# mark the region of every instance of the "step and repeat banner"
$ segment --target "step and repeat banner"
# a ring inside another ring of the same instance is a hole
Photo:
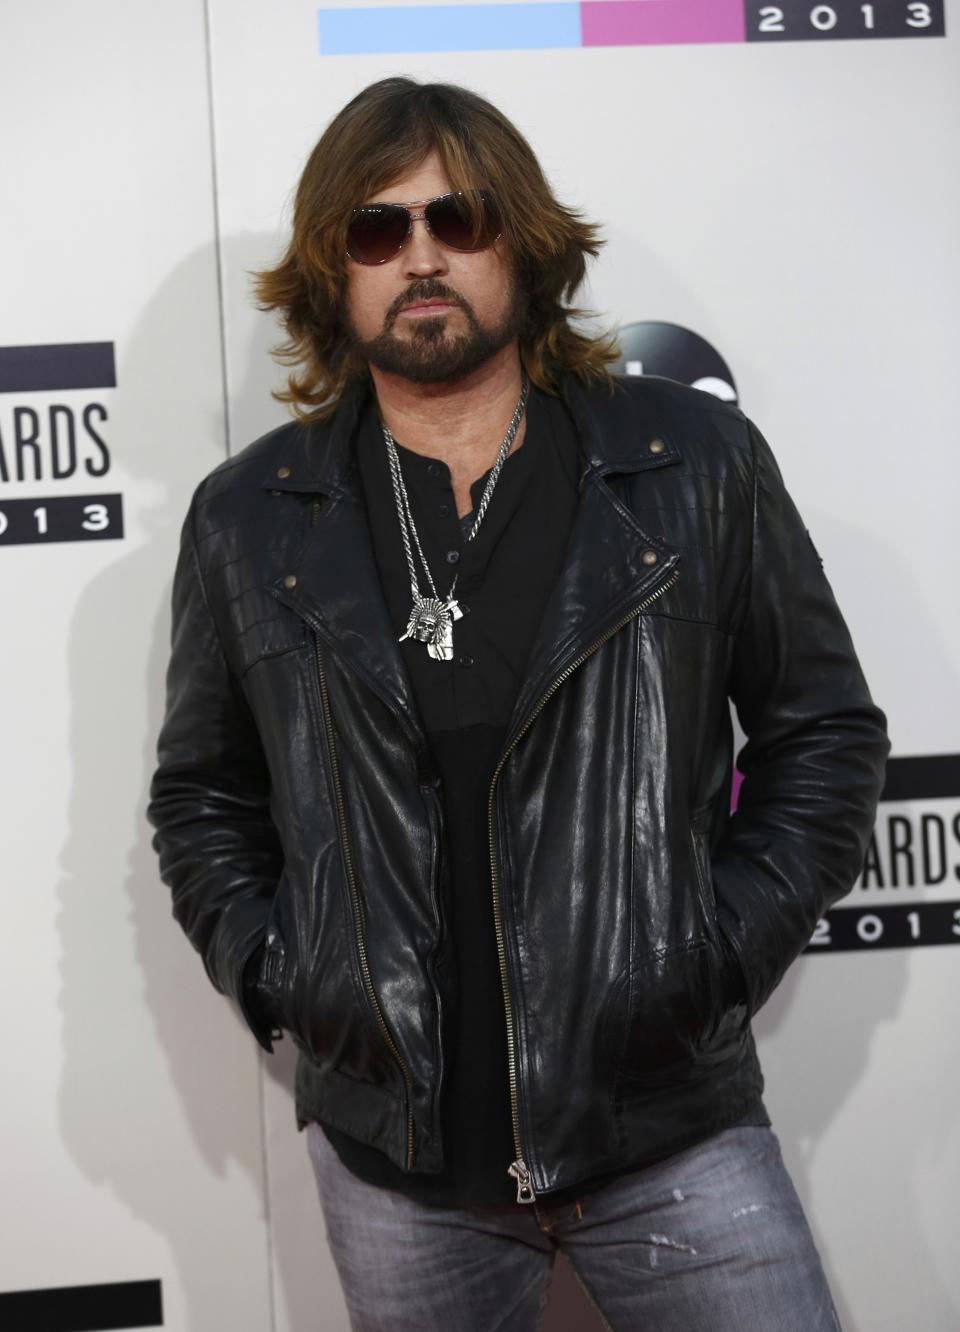
[[[361,87],[390,73],[465,84],[497,103],[530,139],[560,197],[603,224],[607,242],[580,302],[622,332],[624,373],[669,375],[739,404],[769,438],[836,591],[894,742],[886,788],[860,884],[824,921],[755,1024],[772,1118],[816,1235],[846,1332],[949,1332],[959,1326],[960,1073],[954,1056],[960,934],[960,619],[956,592],[960,325],[960,15],[950,3],[755,4],[750,0],[607,0],[316,6],[299,0],[44,0],[0,8],[3,205],[0,220],[0,503],[3,958],[0,980],[6,1039],[0,1129],[6,1148],[0,1246],[0,1326],[20,1330],[163,1327],[183,1332],[335,1332],[349,1328],[292,1099],[293,1043],[263,1054],[173,921],[144,814],[163,704],[171,581],[181,521],[196,483],[225,457],[286,418],[269,393],[283,375],[268,353],[278,330],[252,306],[249,275],[282,253],[298,174],[325,123]],[[544,1328],[599,1328],[559,1265]]]

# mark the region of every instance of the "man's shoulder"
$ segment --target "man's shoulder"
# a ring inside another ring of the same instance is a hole
[[[735,402],[728,402],[705,390],[652,374],[637,376],[617,375],[611,390],[594,390],[593,399],[608,427],[644,436],[653,430],[671,438],[671,442],[680,448],[704,442],[714,445],[725,442],[733,448],[750,449],[750,422]],[[607,404],[605,413],[602,404],[605,396]]]
[[[254,526],[261,520],[272,520],[274,497],[281,490],[301,496],[324,488],[325,454],[330,422],[308,423],[289,421],[271,429],[245,445],[207,473],[195,487],[191,503],[194,513],[198,537],[215,533],[235,524]]]
[[[301,495],[321,492],[330,494],[341,483],[351,464],[353,435],[368,396],[366,381],[358,380],[349,385],[331,410],[318,420],[286,422],[260,435],[210,471],[197,486],[195,497],[197,507],[219,503],[233,511],[279,490]]]
[[[199,482],[197,488],[198,501],[203,502],[252,487],[259,489],[263,487],[271,472],[271,464],[287,455],[292,447],[299,443],[303,433],[311,428],[296,421],[290,421],[273,428],[246,444],[209,471]]]
[[[754,444],[751,422],[734,402],[729,402],[675,380],[645,374],[641,376],[614,376],[608,384],[583,385],[568,377],[561,391],[579,429],[583,451],[602,472],[646,473],[652,468],[669,468],[670,472],[714,477],[717,483],[749,486],[754,466]]]

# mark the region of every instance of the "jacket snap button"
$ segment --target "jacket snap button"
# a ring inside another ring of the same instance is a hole
[[[272,496],[276,496],[282,493],[279,489],[273,489],[272,488],[271,493]]]
[[[296,585],[297,581],[296,575],[290,574],[284,577],[282,581],[285,588],[292,588]]]
[[[648,549],[643,552],[641,558],[643,564],[647,566],[652,566],[657,562],[658,556],[655,551]]]
[[[655,438],[648,443],[648,450],[653,454],[660,454],[664,452],[666,446],[663,440],[659,438]]]
[[[281,466],[277,471],[277,476],[281,478],[285,478],[290,476],[291,472],[290,468],[286,466]]]

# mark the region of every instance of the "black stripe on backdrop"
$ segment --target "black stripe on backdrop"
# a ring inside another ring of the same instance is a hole
[[[75,344],[55,344],[0,347],[0,393],[99,388],[112,388],[116,386],[116,376],[114,346],[113,342],[91,342]]]
[[[804,952],[808,954],[854,951],[873,951],[925,946],[960,945],[960,901],[954,899],[940,902],[921,902],[891,906],[839,906],[829,911]]]
[[[881,801],[902,801],[960,797],[960,754],[942,754],[929,756],[890,758],[887,764],[885,785],[881,797]]]
[[[161,1281],[157,1280],[134,1281],[0,1293],[0,1327],[6,1332],[108,1332],[112,1329],[150,1328],[163,1326]]]

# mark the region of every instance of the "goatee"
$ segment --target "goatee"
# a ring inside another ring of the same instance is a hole
[[[501,322],[492,328],[482,326],[468,301],[436,279],[423,279],[414,282],[392,303],[385,317],[383,330],[373,339],[363,340],[344,314],[343,330],[358,356],[385,373],[393,374],[415,383],[436,383],[459,380],[478,368],[522,333],[527,313],[527,300],[520,283],[512,279],[510,302]],[[458,307],[466,320],[467,330],[456,335],[446,332],[451,315],[421,316],[411,321],[408,336],[401,338],[393,332],[396,319],[402,309],[416,301],[441,298]]]

